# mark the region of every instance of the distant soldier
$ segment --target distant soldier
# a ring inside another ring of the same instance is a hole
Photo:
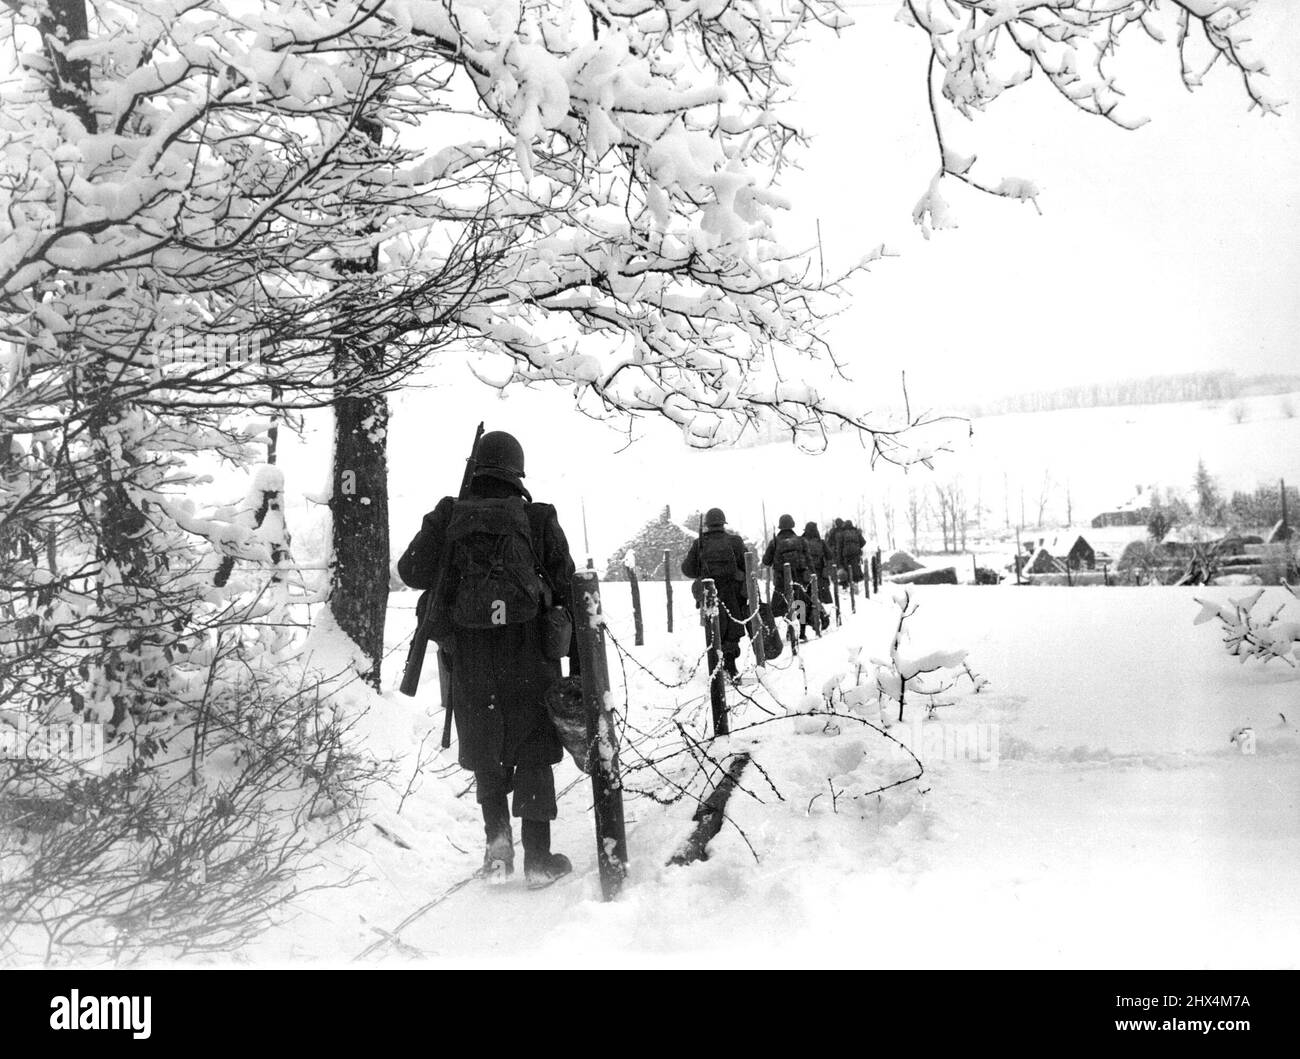
[[[712,508],[705,514],[703,532],[692,544],[681,566],[683,574],[697,581],[694,589],[697,605],[702,605],[703,597],[698,579],[711,578],[715,582],[721,608],[720,621],[725,671],[732,677],[736,677],[740,638],[746,632],[744,623],[749,611],[748,589],[745,570],[746,545],[738,535],[726,529],[726,516],[720,508]]]
[[[865,537],[852,521],[846,520],[843,527],[837,537],[840,565],[847,569],[853,582],[861,582],[864,576],[862,562],[863,551],[866,544]]]
[[[790,616],[792,602],[799,602],[803,607],[802,634],[806,639],[806,624],[808,617],[810,564],[806,540],[795,533],[795,523],[792,515],[784,514],[779,519],[777,535],[769,542],[762,558],[763,564],[772,568],[773,583],[772,610],[774,616]],[[785,567],[788,563],[794,584],[786,585]]]
[[[410,587],[427,590],[424,603],[433,608],[443,631],[438,644],[450,657],[453,714],[458,735],[458,764],[474,773],[487,841],[482,874],[499,882],[514,872],[514,853],[508,794],[513,793],[513,815],[521,819],[525,877],[530,887],[543,886],[573,870],[567,857],[550,851],[550,822],[558,816],[552,766],[563,758],[563,747],[545,706],[544,694],[561,676],[560,662],[544,651],[541,615],[548,603],[569,608],[574,563],[554,506],[534,502],[524,483],[524,453],[518,441],[507,432],[484,433],[475,450],[476,466],[467,498],[444,497],[424,518],[422,527],[398,563],[398,573]]]
[[[830,577],[833,573],[832,564],[826,543],[821,538],[817,522],[811,521],[806,524],[802,536],[805,541],[810,563],[810,573],[818,578],[818,595],[822,603],[828,604],[832,602],[830,583]]]
[[[835,518],[831,527],[827,532],[824,543],[827,549],[829,561],[836,566],[840,566],[839,536],[843,528],[844,522],[842,518]]]

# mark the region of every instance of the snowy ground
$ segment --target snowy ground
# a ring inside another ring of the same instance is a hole
[[[1291,669],[1239,665],[1221,650],[1211,626],[1194,627],[1193,591],[1168,588],[1091,590],[937,587],[913,589],[912,649],[969,648],[971,666],[991,683],[978,695],[965,690],[920,733],[913,726],[919,707],[889,733],[910,741],[926,764],[924,777],[877,795],[859,795],[916,771],[904,751],[863,724],[843,719],[825,733],[821,723],[782,718],[738,733],[712,754],[748,747],[767,775],[748,770],[707,862],[684,868],[663,866],[690,827],[691,801],[662,806],[643,796],[626,799],[632,877],[618,902],[600,902],[587,781],[566,761],[557,776],[564,793],[554,847],[573,857],[576,875],[543,892],[463,884],[481,858],[480,825],[464,773],[432,774],[454,751],[438,756],[397,813],[422,738],[435,747],[441,723],[432,671],[414,702],[390,691],[377,701],[361,727],[374,750],[401,758],[395,792],[381,792],[355,840],[322,848],[320,880],[360,867],[367,879],[347,889],[310,895],[295,918],[238,959],[258,962],[377,962],[695,964],[700,963],[920,966],[1295,966],[1300,948],[1300,676]],[[898,611],[882,597],[802,652],[802,669],[783,656],[747,704],[732,694],[736,730],[817,694],[828,677],[846,670],[849,647],[884,655]],[[629,704],[628,786],[654,787],[649,770],[634,767],[656,742],[630,732],[672,731],[672,716],[701,732],[707,707],[704,673],[668,690],[628,661],[629,679],[611,646],[615,699]],[[676,637],[665,635],[662,588],[645,585],[647,647],[629,651],[667,684],[679,682],[698,657],[699,632],[685,585],[676,585]],[[997,761],[945,760],[934,737],[937,723],[968,733],[971,725],[996,725]],[[613,635],[626,646],[633,640],[625,584],[604,593]],[[393,646],[409,631],[411,594],[394,597]],[[1243,754],[1229,736],[1247,723],[1257,732],[1256,754]],[[393,928],[441,897],[395,934]]]

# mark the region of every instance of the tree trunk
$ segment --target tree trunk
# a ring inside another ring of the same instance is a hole
[[[387,466],[388,401],[384,393],[367,394],[364,381],[382,366],[384,347],[353,338],[335,343],[334,366],[335,387],[332,495],[332,556],[329,607],[337,623],[367,658],[359,674],[375,691],[380,688],[384,633],[389,592],[390,566]],[[374,273],[378,263],[377,246],[365,258],[340,260],[335,267],[342,273]],[[367,153],[382,142],[382,127],[364,115],[357,122],[358,131],[368,139]]]
[[[334,459],[332,499],[332,564],[329,606],[339,626],[363,652],[368,662],[361,675],[370,686],[379,690],[386,613],[389,593],[390,565],[387,477],[387,443],[388,405],[385,395],[353,396],[339,394],[334,403]]]

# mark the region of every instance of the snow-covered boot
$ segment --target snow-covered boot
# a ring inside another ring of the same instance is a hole
[[[500,804],[484,803],[482,807],[485,829],[486,847],[483,865],[478,873],[490,883],[497,884],[504,883],[514,872],[514,858],[513,835],[507,807],[503,799]]]
[[[572,871],[572,864],[565,855],[550,852],[550,821],[523,820],[521,827],[524,850],[524,869],[526,883],[531,890],[548,886]]]

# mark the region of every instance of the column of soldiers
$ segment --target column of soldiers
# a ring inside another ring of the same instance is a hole
[[[865,537],[852,521],[836,518],[824,540],[815,521],[808,521],[800,535],[792,515],[782,514],[774,537],[767,543],[760,562],[771,571],[770,617],[785,617],[799,628],[801,641],[807,639],[809,623],[813,620],[812,585],[815,577],[819,601],[826,606],[832,603],[832,577],[843,587],[861,583],[868,575],[864,570]],[[707,511],[699,538],[694,542],[682,564],[682,574],[695,580],[697,605],[700,601],[699,579],[712,578],[716,583],[722,608],[722,640],[727,674],[735,678],[739,645],[751,608],[760,602],[750,600],[745,569],[746,546],[741,537],[727,528],[725,514],[719,507]],[[824,607],[820,609],[824,630],[831,621]]]

